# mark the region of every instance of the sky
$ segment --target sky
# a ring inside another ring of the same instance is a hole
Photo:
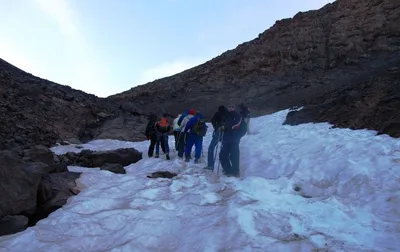
[[[99,96],[104,97],[125,91],[135,86],[175,74],[205,62],[242,43],[253,39],[270,27],[278,20],[295,16],[296,12],[318,9],[333,0],[292,0],[280,1],[254,0],[250,1],[238,0],[120,0],[116,1],[94,0],[0,0],[0,58],[36,76]]]

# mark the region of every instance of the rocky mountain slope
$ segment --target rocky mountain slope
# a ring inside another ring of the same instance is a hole
[[[108,138],[137,140],[142,138],[143,118],[107,100],[72,89],[67,86],[60,85],[34,76],[23,71],[0,59],[0,149],[7,149],[19,146],[42,144],[49,146],[62,141],[78,142],[96,138]]]
[[[291,124],[310,122],[327,121],[342,127],[375,129],[399,137],[400,129],[399,95],[400,91],[399,75],[400,45],[400,1],[384,0],[338,0],[318,10],[299,13],[292,18],[279,21],[272,27],[253,40],[242,44],[203,64],[176,75],[133,88],[128,91],[109,97],[113,101],[120,104],[135,106],[140,113],[157,112],[165,111],[176,114],[190,107],[198,109],[209,117],[218,105],[243,102],[251,107],[256,116],[295,106],[306,106],[303,111],[293,112],[287,122]]]

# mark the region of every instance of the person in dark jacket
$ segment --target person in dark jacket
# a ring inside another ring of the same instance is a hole
[[[240,155],[239,146],[240,140],[242,136],[240,129],[241,124],[242,120],[240,114],[235,111],[235,105],[228,106],[228,112],[225,117],[225,121],[223,127],[224,132],[224,136],[222,140],[222,148],[219,155],[222,168],[223,168],[225,175],[230,176],[239,176],[239,159]]]
[[[189,163],[190,157],[190,156],[193,145],[195,145],[195,158],[194,163],[199,163],[199,160],[201,156],[202,148],[203,137],[207,131],[207,127],[205,123],[201,124],[197,124],[197,122],[203,118],[202,114],[200,113],[196,113],[196,115],[191,118],[186,124],[184,131],[184,135],[185,134],[189,131],[188,137],[185,148],[185,161]],[[197,125],[202,125],[201,130],[197,129],[196,128]],[[195,130],[199,130],[198,132]]]
[[[217,112],[215,112],[211,119],[211,123],[213,126],[214,130],[210,144],[208,150],[208,160],[207,165],[204,169],[214,170],[215,156],[215,148],[223,135],[221,129],[223,125],[225,117],[228,112],[227,108],[225,106],[221,105],[220,107],[219,105]]]
[[[157,140],[157,136],[155,128],[156,120],[157,122],[157,117],[155,114],[151,114],[148,119],[149,119],[148,123],[146,127],[145,135],[148,141],[149,139],[150,141],[150,145],[148,151],[148,156],[151,157],[152,157],[154,152],[154,148],[156,144]]]

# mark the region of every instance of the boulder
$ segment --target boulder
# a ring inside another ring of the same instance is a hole
[[[63,155],[60,155],[58,158],[68,165],[72,165],[72,164],[84,167],[101,167],[108,163],[115,164],[119,164],[123,166],[126,166],[130,164],[135,163],[142,159],[142,153],[133,148],[124,148],[120,149],[107,151],[98,151],[84,150],[79,153],[75,153],[69,152]]]
[[[121,164],[115,163],[107,163],[101,166],[101,170],[106,170],[114,173],[121,174],[126,174],[126,172],[124,168]]]
[[[0,236],[4,235],[8,235],[23,231],[27,228],[29,222],[28,218],[22,215],[18,215],[14,216],[5,216],[4,218],[0,219]]]
[[[75,180],[79,178],[80,173],[72,172],[63,172],[61,173],[54,173],[46,175],[42,180],[39,187],[38,194],[38,206],[35,213],[32,217],[31,223],[34,224],[41,219],[45,218],[52,212],[62,207],[67,201],[69,197],[77,194],[76,184]]]
[[[32,213],[36,210],[37,190],[42,176],[40,172],[35,171],[26,166],[26,165],[15,152],[5,151],[0,151],[0,189],[1,193],[0,210],[0,217],[3,217],[7,215],[15,215],[23,212]]]
[[[33,162],[41,162],[48,165],[54,165],[54,159],[55,159],[54,155],[49,148],[46,147],[42,145],[37,145],[27,149],[25,149],[23,154],[24,158],[23,156],[24,161]]]

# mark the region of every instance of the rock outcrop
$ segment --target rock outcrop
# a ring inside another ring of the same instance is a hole
[[[393,136],[400,134],[396,125],[399,113],[391,108],[397,104],[386,100],[398,97],[399,80],[396,68],[400,58],[400,2],[389,0],[339,0],[318,10],[299,13],[292,18],[277,21],[276,24],[253,40],[242,44],[203,64],[176,75],[149,83],[110,97],[112,101],[125,106],[131,105],[141,109],[137,112],[144,113],[155,111],[177,114],[190,107],[198,109],[208,118],[219,104],[244,102],[250,106],[255,115],[261,115],[296,106],[304,106],[318,109],[311,118],[309,115],[305,121],[328,121],[341,127],[366,128],[380,130]],[[353,102],[341,103],[339,100],[358,95],[357,107]],[[337,109],[337,113],[331,113],[331,104]],[[330,109],[321,109],[324,104]]]
[[[49,149],[42,146],[35,146],[31,148],[8,151],[0,151],[0,188],[1,192],[0,211],[0,234],[10,234],[21,231],[28,225],[34,225],[37,221],[46,217],[52,212],[59,208],[67,202],[67,198],[79,192],[75,190],[76,185],[75,180],[81,175],[78,173],[68,172],[66,165],[60,163],[58,159]]]

